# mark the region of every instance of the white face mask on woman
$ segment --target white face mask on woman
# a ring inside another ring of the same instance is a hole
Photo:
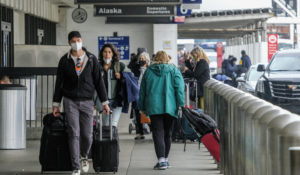
[[[111,63],[112,59],[113,58],[108,58],[110,59],[104,59],[105,63],[107,64]]]
[[[74,42],[76,43],[71,43],[71,46],[72,50],[76,51],[80,51],[78,50],[82,49],[82,42]]]

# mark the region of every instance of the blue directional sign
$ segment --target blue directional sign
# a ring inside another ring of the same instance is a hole
[[[190,16],[192,14],[192,10],[190,9],[185,9],[181,7],[183,6],[179,5],[178,4],[177,9],[176,15],[177,14],[176,16]]]
[[[201,4],[202,2],[202,0],[183,0],[183,2],[181,3],[186,4]]]
[[[119,36],[115,37],[109,36],[100,36],[102,37],[98,37],[98,49],[99,53],[104,44],[111,44],[115,46],[116,47],[118,51],[120,56],[120,60],[129,60],[129,48],[130,50],[129,43],[129,36]]]

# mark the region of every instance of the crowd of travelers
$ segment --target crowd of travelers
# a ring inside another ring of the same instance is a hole
[[[170,168],[170,164],[168,158],[171,146],[173,128],[179,113],[180,107],[185,107],[185,79],[195,80],[197,84],[196,88],[198,100],[198,108],[204,109],[203,88],[205,82],[210,79],[209,60],[203,48],[199,47],[195,47],[191,52],[185,52],[182,57],[178,60],[179,66],[177,67],[169,61],[172,59],[165,51],[159,51],[151,56],[145,48],[138,48],[136,53],[131,54],[130,61],[127,66],[121,61],[119,54],[115,46],[111,44],[105,44],[100,50],[98,57],[88,51],[83,45],[83,40],[79,31],[73,31],[68,34],[68,39],[71,49],[59,61],[53,101],[53,116],[58,118],[61,114],[60,105],[63,99],[64,112],[67,122],[68,141],[72,168],[72,175],[80,175],[81,170],[86,173],[89,169],[88,157],[93,143],[93,137],[94,109],[102,113],[102,124],[107,127],[110,122],[114,130],[117,132],[118,125],[122,112],[126,113],[130,112],[130,116],[134,119],[136,126],[136,135],[135,140],[141,140],[145,139],[145,125],[142,121],[142,116],[146,116],[151,122],[151,129],[157,161],[154,167],[157,170],[164,170]],[[237,58],[231,55],[222,62],[222,74],[232,79],[234,79],[244,72],[252,65],[249,57],[243,49],[241,60],[239,65],[237,65]],[[2,76],[0,82],[0,84],[10,84],[8,76]],[[131,111],[129,111],[129,106],[131,102]]]
[[[171,57],[164,51],[159,51],[151,57],[145,48],[138,48],[136,53],[131,53],[130,62],[127,66],[119,60],[119,53],[114,45],[110,44],[106,44],[101,48],[98,58],[83,47],[83,41],[81,35],[78,31],[71,31],[68,36],[68,41],[72,49],[61,58],[58,66],[57,77],[53,101],[53,116],[60,116],[60,104],[63,98],[64,110],[68,124],[68,141],[70,150],[73,175],[79,175],[81,171],[87,172],[89,168],[88,157],[93,140],[93,110],[95,105],[97,110],[103,112],[102,122],[104,126],[109,124],[109,115],[112,116],[111,123],[113,128],[117,129],[119,120],[122,112],[128,112],[130,102],[131,106],[130,116],[135,116],[136,130],[136,135],[135,140],[140,140],[145,139],[145,133],[144,125],[141,121],[141,115],[149,117],[151,122],[151,129],[157,160],[154,169],[163,170],[170,167],[168,158],[172,140],[172,134],[174,123],[178,117],[179,108],[185,106],[185,98],[184,92],[185,86],[183,77],[196,79],[198,83],[198,96],[203,97],[203,85],[210,77],[209,66],[209,60],[202,48],[197,47],[191,51],[191,59],[187,54],[183,62],[182,66],[179,70],[175,65],[170,63]],[[203,99],[199,101],[199,107],[203,106]],[[93,101],[95,90],[97,93],[97,98]]]

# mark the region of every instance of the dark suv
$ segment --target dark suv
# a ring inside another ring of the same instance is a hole
[[[275,54],[274,55],[271,61],[266,68],[262,65],[259,65],[257,69],[259,71],[264,72],[260,79],[258,80],[255,92],[257,96],[270,102],[274,104],[282,107],[290,111],[295,113],[300,114],[300,50],[283,50],[285,51],[280,51]]]

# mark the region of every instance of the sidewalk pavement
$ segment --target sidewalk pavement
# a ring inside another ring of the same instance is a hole
[[[151,139],[151,135],[147,135],[145,140],[139,141],[134,141],[135,134],[128,134],[128,126],[130,122],[128,115],[122,115],[119,124],[120,150],[121,148],[120,157],[120,163],[119,170],[115,175],[190,175],[221,175],[212,157],[202,143],[201,146],[201,150],[198,149],[198,143],[188,143],[186,152],[183,151],[183,143],[173,143],[171,149],[169,160],[172,167],[167,170],[152,170],[157,161],[155,155],[153,143]],[[38,140],[27,140],[27,149],[23,150],[0,150],[0,175],[36,175],[41,174],[41,167],[38,161],[40,141]],[[90,170],[88,174],[94,174],[94,171],[92,167],[92,162],[90,162]],[[99,173],[102,174],[113,174],[111,173]],[[55,173],[58,174],[67,174],[65,173]]]

